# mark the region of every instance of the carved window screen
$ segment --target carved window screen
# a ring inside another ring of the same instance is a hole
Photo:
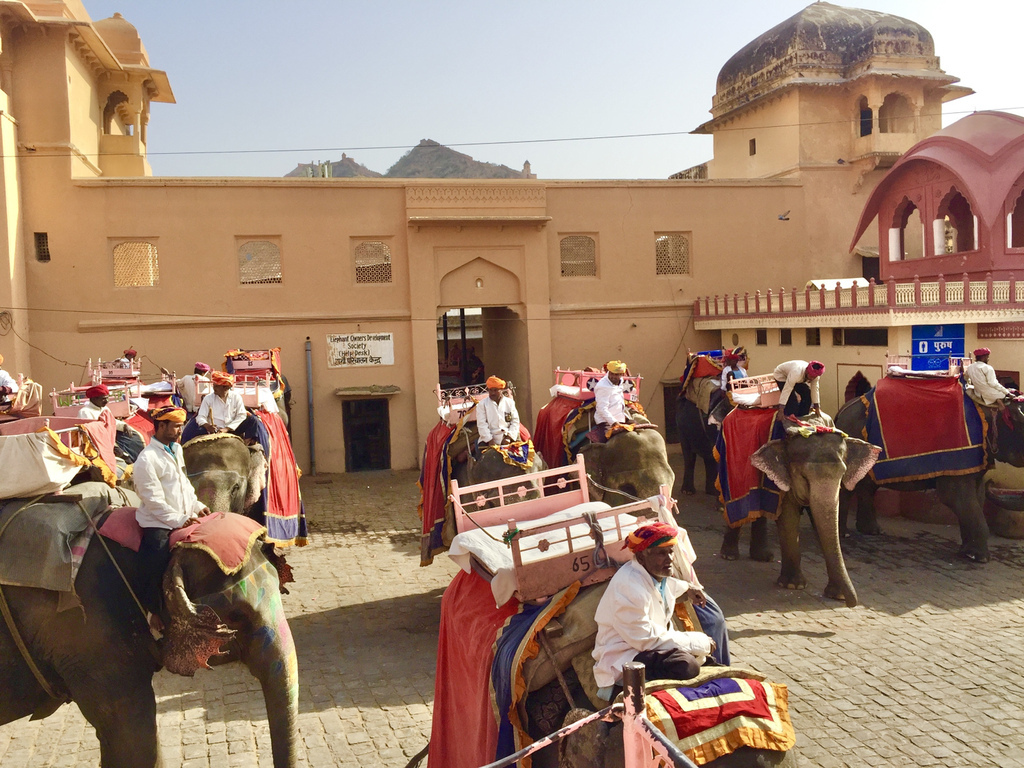
[[[391,252],[388,243],[378,241],[365,241],[356,245],[354,251],[354,258],[356,283],[392,283],[392,276]]]
[[[656,275],[690,275],[690,235],[685,233],[659,234],[656,239]]]
[[[245,285],[282,283],[280,248],[276,243],[265,240],[252,240],[241,243],[238,250],[240,284]]]
[[[596,242],[592,237],[580,235],[570,235],[562,238],[560,242],[560,261],[562,277],[581,277],[596,276]]]
[[[114,283],[116,287],[153,287],[159,285],[159,275],[158,254],[156,244],[144,241],[128,241],[117,244],[113,249]]]

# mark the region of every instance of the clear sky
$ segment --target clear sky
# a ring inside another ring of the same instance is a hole
[[[526,159],[540,178],[662,178],[712,157],[711,138],[686,134],[708,118],[718,70],[742,46],[806,6],[809,0],[646,0],[630,4],[621,0],[435,0],[431,2],[404,0],[84,0],[94,21],[120,12],[139,29],[153,67],[167,71],[178,104],[153,104],[149,133],[150,160],[156,175],[282,176],[300,162],[339,160],[343,151],[371,169],[383,172],[420,139],[431,138],[485,161],[521,168]],[[1019,36],[1024,18],[1023,0],[866,0],[862,6],[912,19],[930,30],[943,68],[977,93],[946,105],[946,125],[972,110],[1007,109],[1024,115]],[[674,132],[660,137],[540,142],[536,140]],[[469,142],[535,142],[471,146]]]

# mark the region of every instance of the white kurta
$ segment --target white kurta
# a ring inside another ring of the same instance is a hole
[[[594,677],[599,689],[621,683],[623,665],[631,661],[642,651],[679,649],[691,653],[701,665],[711,650],[711,638],[700,632],[685,632],[672,629],[671,618],[677,598],[683,595],[689,587],[688,583],[669,576],[665,581],[664,599],[658,584],[637,561],[631,560],[619,569],[611,580],[599,604],[595,616],[598,628],[593,656],[595,660]]]
[[[136,518],[141,527],[176,529],[183,526],[190,517],[197,516],[206,508],[197,498],[193,487],[187,477],[181,447],[177,442],[167,446],[154,438],[139,455],[134,465],[133,478],[135,489],[141,500],[141,504],[136,512]]]
[[[10,389],[11,394],[15,394],[20,390],[17,382],[7,371],[0,369],[0,387],[6,387]]]
[[[994,369],[990,364],[982,362],[974,362],[965,369],[965,375],[973,386],[975,399],[982,404],[990,407],[995,405],[1010,394],[1009,390],[998,382]]]
[[[211,422],[217,427],[234,430],[245,420],[247,413],[241,395],[232,389],[228,389],[226,397],[223,401],[216,393],[212,393],[203,398],[196,420],[201,427]]]
[[[727,365],[722,372],[720,382],[720,388],[724,391],[728,391],[729,373],[732,373],[732,379],[747,378],[747,371],[741,366],[732,367]]]
[[[198,390],[197,379],[208,383],[210,380],[208,377],[197,374],[190,374],[179,380],[178,385],[185,409],[190,413],[194,413],[200,405],[200,398],[198,394]]]
[[[512,397],[503,396],[497,404],[488,396],[478,402],[475,412],[478,430],[478,443],[489,443],[495,439],[501,440],[507,435],[511,441],[520,441],[520,418]]]
[[[806,378],[808,362],[799,360],[793,360],[779,364],[772,374],[777,381],[784,381],[784,385],[779,398],[779,405],[783,406],[787,404],[790,396],[796,384],[801,383],[807,383],[810,390],[812,405],[820,405],[819,383],[821,376],[810,379]]]
[[[609,425],[626,422],[624,391],[621,380],[619,384],[613,384],[606,375],[598,381],[594,388],[595,404],[595,421],[600,424]]]
[[[94,405],[89,401],[79,409],[78,417],[82,419],[99,420],[103,417],[104,412],[110,414],[110,420],[114,425],[117,431],[125,432],[128,426],[123,422],[117,420],[106,405],[101,408]]]

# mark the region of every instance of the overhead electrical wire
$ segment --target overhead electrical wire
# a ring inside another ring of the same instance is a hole
[[[147,151],[147,157],[164,156],[231,155],[301,153],[360,152],[394,150],[411,150],[419,145],[402,144],[398,145],[382,145],[292,148],[183,150]],[[693,130],[564,137],[511,140],[477,141],[449,143],[438,145],[445,148],[464,147],[525,145],[650,138],[691,135]],[[759,125],[756,130],[846,124],[859,124],[860,117],[837,120],[810,121]],[[73,154],[69,149],[66,153],[47,151],[40,153],[30,145],[24,145],[22,149],[13,154],[0,154],[0,158],[54,157]],[[972,114],[980,110],[961,110],[923,114],[918,117],[936,117]],[[718,127],[715,132],[744,131],[755,130],[749,127]],[[103,156],[133,155],[138,153],[126,152],[105,152]],[[1022,111],[1024,107],[1006,107],[991,111]]]

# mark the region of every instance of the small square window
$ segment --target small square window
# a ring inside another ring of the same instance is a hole
[[[755,344],[758,346],[767,346],[767,329],[755,329]]]
[[[749,155],[752,156],[756,155],[757,150],[756,147],[756,139],[753,138],[749,140],[748,147],[749,151]]]
[[[821,342],[821,336],[820,329],[816,328],[805,329],[806,339],[806,346],[820,346]]]
[[[788,346],[792,345],[792,329],[785,328],[787,329],[780,329],[780,345],[784,346]]]
[[[37,261],[42,262],[49,262],[51,259],[48,241],[48,233],[42,232],[34,232],[35,249],[35,253]]]

